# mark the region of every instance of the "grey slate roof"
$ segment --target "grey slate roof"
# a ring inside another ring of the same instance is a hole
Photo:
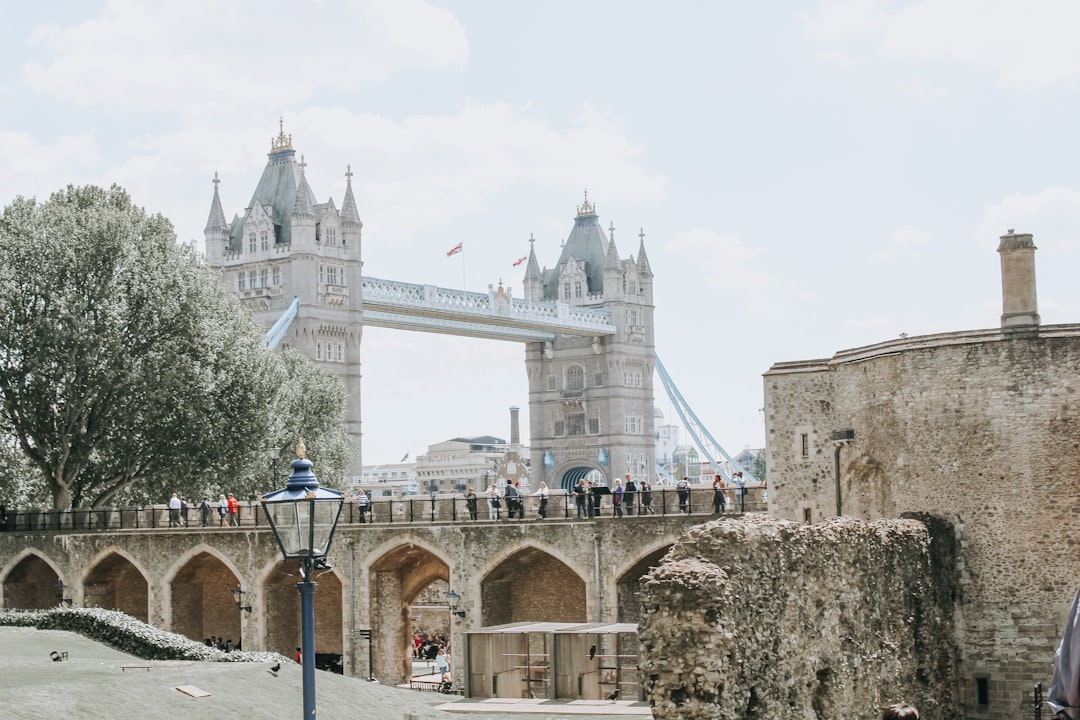
[[[608,244],[607,238],[591,205],[587,201],[575,219],[574,227],[563,246],[562,252],[555,268],[543,272],[544,300],[558,300],[559,282],[562,269],[570,258],[584,262],[589,293],[600,293],[603,289],[603,271],[605,264]]]

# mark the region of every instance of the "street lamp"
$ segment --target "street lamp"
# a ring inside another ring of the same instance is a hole
[[[455,615],[461,618],[466,617],[466,611],[462,609],[459,609],[462,596],[454,591],[452,590],[447,593],[447,599],[448,605],[451,615]]]
[[[314,570],[330,570],[327,555],[343,504],[343,492],[320,487],[317,478],[311,470],[313,463],[305,457],[306,449],[301,439],[296,448],[297,459],[292,462],[292,472],[285,488],[263,496],[260,501],[285,560],[299,560],[302,581],[296,585],[301,597],[303,716],[306,720],[316,720],[314,677],[315,660],[313,595],[317,584],[310,579]]]

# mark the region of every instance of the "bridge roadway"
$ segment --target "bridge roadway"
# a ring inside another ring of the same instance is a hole
[[[437,515],[435,521],[357,523],[355,515],[340,524],[332,548],[333,569],[316,577],[316,647],[319,654],[341,655],[344,673],[391,683],[406,681],[412,669],[407,651],[413,634],[410,608],[425,589],[440,579],[461,595],[464,617],[450,616],[452,644],[468,629],[521,621],[580,622],[637,621],[636,584],[687,528],[710,519],[703,513],[610,517],[580,520],[553,509],[550,519],[457,521]],[[8,530],[0,536],[0,600],[5,608],[47,608],[66,601],[76,606],[113,608],[194,639],[227,638],[249,650],[273,650],[291,657],[300,637],[297,567],[284,563],[266,526],[151,528],[112,530],[16,530],[9,514]],[[692,510],[709,510],[704,489],[695,490]]]

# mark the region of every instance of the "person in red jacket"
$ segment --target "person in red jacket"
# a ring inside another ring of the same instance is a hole
[[[228,504],[229,526],[239,526],[238,513],[238,502],[233,493],[228,493]]]
[[[295,654],[295,661],[298,665],[302,663],[302,655],[301,648],[297,646]]]

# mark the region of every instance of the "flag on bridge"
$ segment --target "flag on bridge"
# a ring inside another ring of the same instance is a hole
[[[452,248],[445,254],[449,257],[463,251],[463,243],[459,242],[456,246]]]
[[[410,454],[408,451],[399,462],[406,462],[408,459]]]
[[[513,267],[517,267],[523,263],[528,259],[527,256],[518,259],[513,263]]]

